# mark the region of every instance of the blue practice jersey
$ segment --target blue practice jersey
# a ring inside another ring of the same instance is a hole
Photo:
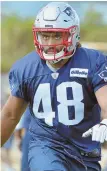
[[[53,141],[57,141],[62,142],[67,140],[70,143],[72,143],[77,146],[81,149],[88,152],[100,147],[100,143],[94,141],[93,142],[91,136],[83,139],[82,134],[96,124],[100,123],[100,109],[96,100],[95,93],[98,89],[107,84],[107,65],[106,58],[103,54],[96,50],[89,49],[80,47],[76,51],[76,52],[69,60],[65,65],[56,71],[52,71],[47,65],[45,61],[41,59],[35,51],[30,53],[15,63],[10,71],[9,78],[11,89],[12,95],[21,98],[30,103],[30,107],[33,115],[32,120],[30,126],[30,130],[33,131],[35,136],[40,137],[44,137],[49,139]]]

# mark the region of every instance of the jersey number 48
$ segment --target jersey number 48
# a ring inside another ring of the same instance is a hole
[[[59,122],[65,125],[75,125],[82,121],[84,117],[84,103],[80,101],[84,100],[83,99],[83,94],[82,85],[76,82],[64,82],[62,83],[56,87],[56,90],[57,100],[59,103],[57,106],[58,114],[58,118]],[[50,83],[43,83],[45,84],[40,84],[35,94],[34,99],[33,107],[33,111],[36,117],[40,119],[44,119],[46,124],[53,126],[53,118],[55,118],[55,111],[52,111],[51,100],[51,94]],[[70,120],[69,117],[68,106],[74,106],[75,110],[75,119]],[[71,92],[73,96],[73,98],[72,100],[68,100],[67,97],[67,88],[72,88],[72,90]],[[39,107],[41,100],[42,102],[44,112],[38,112]]]

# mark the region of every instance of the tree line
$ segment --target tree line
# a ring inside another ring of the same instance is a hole
[[[19,17],[15,14],[14,15],[6,16],[2,16],[1,25],[1,71],[4,72],[8,72],[14,62],[18,59],[22,57],[31,51],[34,50],[33,39],[32,28],[34,20],[34,18],[28,18],[24,19]],[[102,14],[96,11],[92,10],[91,9],[91,13],[89,9],[84,17],[83,21],[81,24],[80,34],[81,40],[80,38],[81,41],[90,42],[107,42],[107,24],[104,23],[103,20]]]

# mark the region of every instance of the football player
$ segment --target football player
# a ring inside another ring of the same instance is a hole
[[[33,28],[34,43],[36,50],[28,54],[16,62],[11,69],[9,75],[9,79],[11,90],[11,95],[9,98],[2,111],[2,144],[8,139],[18,122],[28,103],[30,103],[30,108],[32,115],[29,131],[30,135],[29,152],[29,166],[31,171],[98,171],[102,170],[98,161],[101,159],[101,143],[107,140],[107,82],[103,73],[107,72],[107,59],[102,53],[96,50],[81,47],[79,42],[80,36],[80,25],[78,16],[76,12],[69,4],[62,2],[51,2],[43,8],[41,10],[36,17]]]

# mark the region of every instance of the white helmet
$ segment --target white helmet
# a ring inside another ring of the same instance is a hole
[[[59,62],[61,59],[65,59],[71,57],[75,52],[77,45],[77,44],[79,41],[80,35],[79,37],[80,29],[79,18],[76,12],[69,4],[62,2],[52,2],[48,4],[48,5],[41,9],[37,16],[33,27],[34,43],[35,46],[38,53],[42,59],[50,61],[53,63]],[[55,53],[57,51],[55,50],[58,45],[51,45],[51,47],[54,47],[54,52],[53,54],[48,54],[44,52],[44,46],[48,46],[42,44],[39,35],[38,37],[38,32],[63,32],[63,37],[65,32],[67,33],[68,31],[69,35],[68,40],[64,40],[64,37],[62,43],[59,45],[63,45],[63,49],[61,49],[61,51],[57,53]]]

